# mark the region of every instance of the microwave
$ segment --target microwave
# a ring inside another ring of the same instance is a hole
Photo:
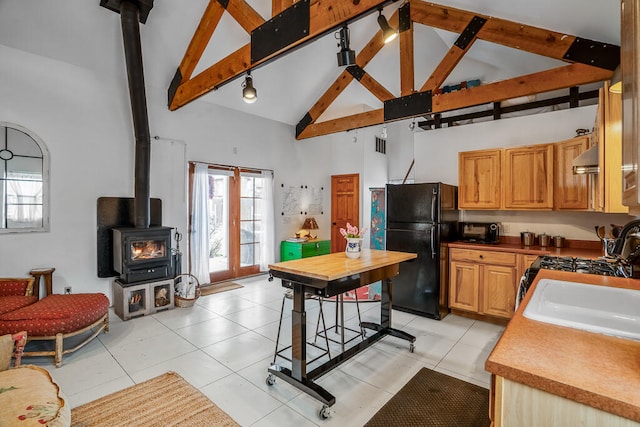
[[[499,227],[498,223],[463,222],[459,222],[459,231],[460,241],[494,244],[499,243]]]

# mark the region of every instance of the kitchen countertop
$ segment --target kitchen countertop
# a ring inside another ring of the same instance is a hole
[[[458,241],[448,243],[449,248],[473,249],[517,253],[562,256],[569,256],[587,258],[596,258],[604,255],[600,242],[590,242],[579,247],[574,247],[570,246],[561,248],[533,246],[525,246],[520,243],[518,238],[518,243],[506,242],[502,242],[498,244],[488,244]]]
[[[523,317],[523,312],[540,279],[545,278],[640,290],[640,280],[548,270],[541,270],[486,362],[485,368],[490,372],[516,382],[560,396],[636,421],[640,421],[640,342],[540,322]]]

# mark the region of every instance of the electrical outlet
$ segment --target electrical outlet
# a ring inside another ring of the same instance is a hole
[[[72,287],[65,287],[64,290],[64,294],[71,294],[72,292]]]
[[[503,232],[506,236],[510,231],[510,226],[509,224],[505,224],[503,222],[502,226],[503,228]]]

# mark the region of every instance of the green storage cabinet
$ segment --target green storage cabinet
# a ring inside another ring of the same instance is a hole
[[[301,242],[297,242],[281,241],[281,249],[280,260],[285,261],[321,255],[328,254],[330,253],[330,240],[313,240],[315,241]]]

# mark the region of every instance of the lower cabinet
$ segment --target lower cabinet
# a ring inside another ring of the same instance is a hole
[[[449,308],[506,319],[510,319],[515,309],[515,301],[518,277],[517,273],[518,267],[516,254],[505,252],[450,248],[450,257]]]
[[[492,383],[490,410],[490,415],[493,427],[508,427],[512,426],[525,427],[554,426],[596,426],[619,427],[639,427],[640,423],[618,416],[584,404],[509,380],[499,376],[493,376]]]

